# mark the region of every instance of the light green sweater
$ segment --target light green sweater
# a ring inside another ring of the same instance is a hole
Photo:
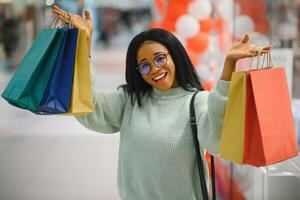
[[[84,116],[76,117],[82,125],[92,130],[103,133],[115,133],[120,131],[119,159],[118,164],[118,187],[120,196],[122,200],[191,200],[202,199],[202,197],[197,168],[196,157],[190,124],[189,105],[193,92],[186,91],[180,87],[171,89],[166,92],[161,92],[155,89],[143,96],[142,101],[142,107],[138,106],[137,102],[132,106],[130,98],[122,89],[109,93],[105,93],[99,92],[94,94],[94,101],[96,112]],[[195,100],[195,107],[198,130],[198,136],[201,147],[202,157],[204,152],[203,148],[215,155],[219,154],[220,148],[220,136],[224,115],[225,107],[229,85],[228,81],[219,80],[211,92],[203,91],[197,94]]]

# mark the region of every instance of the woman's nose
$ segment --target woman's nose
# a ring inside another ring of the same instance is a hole
[[[150,67],[151,65],[150,74],[154,74],[159,71],[159,67],[157,67],[153,62],[152,64],[151,62]]]

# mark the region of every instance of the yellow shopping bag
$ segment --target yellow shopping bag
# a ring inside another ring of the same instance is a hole
[[[246,86],[247,72],[233,72],[232,77],[228,95],[228,100],[225,111],[225,115],[223,128],[221,138],[221,157],[225,159],[233,161],[236,163],[242,164],[244,155],[244,138],[245,134],[244,130],[245,124],[245,113],[246,91]]]
[[[78,30],[77,46],[76,53],[74,73],[72,91],[70,103],[69,110],[68,114],[77,115],[83,115],[94,111],[91,78],[89,61],[88,54],[87,38],[84,30]]]

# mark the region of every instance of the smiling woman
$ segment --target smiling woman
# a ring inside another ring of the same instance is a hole
[[[138,66],[139,71],[144,79],[147,83],[161,91],[165,91],[171,88],[177,87],[177,81],[175,77],[175,68],[174,63],[171,56],[167,57],[169,55],[167,48],[159,43],[146,41],[141,46],[138,50],[137,54]],[[153,60],[152,64],[148,62],[145,62],[145,60]]]
[[[118,187],[121,200],[191,200],[202,199],[202,194],[196,160],[197,156],[195,152],[190,121],[190,101],[193,95],[197,92],[194,103],[200,148],[200,152],[203,158],[205,149],[213,155],[218,155],[220,151],[220,137],[223,123],[225,106],[227,102],[227,95],[232,72],[235,70],[235,63],[239,59],[256,55],[260,52],[268,52],[272,47],[258,47],[263,50],[259,52],[257,46],[248,44],[249,36],[247,35],[228,52],[221,77],[213,89],[209,92],[202,89],[200,80],[184,48],[174,35],[164,29],[152,29],[142,32],[133,38],[127,50],[126,63],[126,84],[122,85],[117,91],[107,93],[101,92],[94,92],[94,98],[95,112],[75,118],[84,126],[92,130],[103,133],[115,133],[120,132],[118,179]],[[72,22],[73,26],[85,30],[88,36],[87,41],[90,47],[93,25],[88,11],[85,12],[85,19],[78,15],[67,15],[59,7],[55,6],[53,11],[67,23]],[[207,168],[205,168],[206,181],[208,176]]]
[[[202,91],[200,80],[184,48],[177,38],[172,34],[162,29],[150,29],[152,30],[145,31],[135,36],[129,45],[127,53],[126,64],[126,76],[127,84],[122,86],[131,96],[132,98],[136,98],[139,105],[141,105],[141,96],[154,88],[160,91],[166,91],[172,88],[181,87],[188,91],[193,91],[196,89]]]

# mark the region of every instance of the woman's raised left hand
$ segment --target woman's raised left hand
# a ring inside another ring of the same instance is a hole
[[[223,69],[222,74],[220,78],[223,80],[230,81],[231,79],[232,72],[234,72],[235,71],[236,63],[239,59],[250,57],[258,56],[264,53],[267,53],[271,51],[272,47],[273,46],[259,46],[252,44],[248,44],[250,38],[248,34],[246,34],[243,39],[235,44],[227,53]]]
[[[272,48],[272,46],[259,46],[252,44],[248,44],[250,38],[248,34],[246,34],[242,40],[238,42],[231,48],[227,54],[226,59],[230,60],[231,62],[235,62],[239,60],[239,59],[256,56],[260,55],[264,53],[269,53]]]

